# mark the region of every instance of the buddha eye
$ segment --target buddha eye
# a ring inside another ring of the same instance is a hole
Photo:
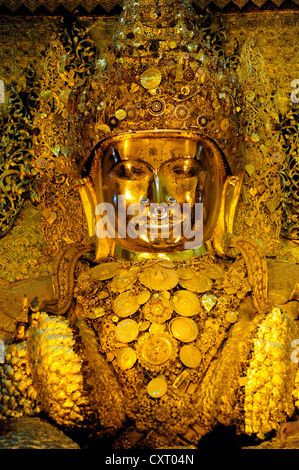
[[[187,166],[179,165],[181,166],[175,166],[173,169],[173,171],[176,175],[184,177],[192,177],[196,175],[198,169],[196,168],[198,167],[193,167],[189,165]]]
[[[143,178],[147,175],[149,170],[146,165],[141,162],[135,161],[137,162],[127,161],[122,161],[115,166],[110,172],[110,174],[115,176],[121,179],[128,180],[135,180]]]
[[[201,168],[201,165],[197,160],[193,159],[182,159],[173,162],[169,162],[167,165],[167,169],[169,173],[179,178],[190,178],[198,175],[199,172]]]

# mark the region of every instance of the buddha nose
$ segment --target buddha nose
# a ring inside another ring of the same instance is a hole
[[[160,219],[165,218],[168,214],[168,206],[174,203],[176,203],[176,199],[168,194],[167,187],[167,182],[166,178],[159,174],[155,173],[149,182],[147,194],[141,199],[141,203],[148,207],[148,211],[150,211],[153,217]]]
[[[148,190],[147,198],[150,203],[156,203],[161,204],[166,202],[168,204],[175,201],[175,199],[170,197],[167,190],[167,179],[164,175],[160,175],[160,174],[156,172],[151,179],[149,183]]]

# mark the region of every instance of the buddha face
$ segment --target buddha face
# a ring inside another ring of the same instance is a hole
[[[142,135],[128,135],[111,139],[101,147],[101,161],[102,197],[103,203],[97,214],[104,215],[105,220],[113,230],[110,234],[117,244],[129,250],[137,252],[175,252],[198,247],[211,236],[219,207],[223,175],[217,169],[215,151],[212,145],[193,135],[187,137],[178,133],[169,134],[165,132]]]

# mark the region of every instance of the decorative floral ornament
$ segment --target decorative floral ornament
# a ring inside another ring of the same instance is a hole
[[[170,301],[166,299],[161,296],[153,296],[151,300],[144,305],[143,310],[144,318],[153,322],[159,323],[163,323],[171,318],[173,310],[173,308]]]

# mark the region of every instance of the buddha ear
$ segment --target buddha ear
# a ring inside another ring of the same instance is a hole
[[[79,187],[79,191],[86,218],[89,236],[90,237],[96,237],[96,227],[100,217],[97,213],[96,209],[101,202],[103,202],[102,192],[102,188],[97,188],[96,192],[92,179],[87,177],[82,180],[83,184]],[[99,262],[106,258],[113,253],[115,242],[110,238],[101,238],[96,245],[95,262]]]
[[[231,251],[229,248],[229,241],[233,236],[235,215],[244,177],[244,170],[240,170],[236,176],[229,176],[225,181],[222,192],[220,212],[212,239],[212,244],[217,255],[223,258],[227,258],[231,257]]]

